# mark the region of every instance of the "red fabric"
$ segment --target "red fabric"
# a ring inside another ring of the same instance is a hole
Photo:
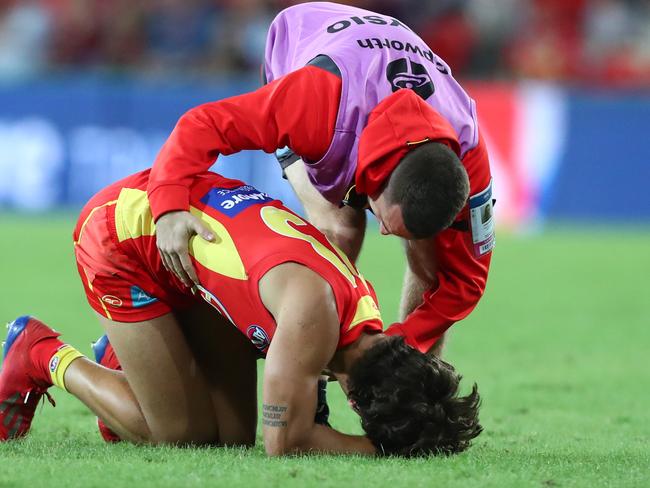
[[[29,355],[31,363],[31,370],[28,374],[36,381],[40,384],[47,385],[52,385],[52,380],[50,368],[50,363],[54,354],[66,344],[59,339],[60,333],[50,329],[46,324],[33,317],[29,319],[33,322],[27,327],[40,329],[38,335],[42,335],[42,339],[38,340],[29,350]],[[40,325],[35,327],[36,322]]]
[[[474,308],[485,290],[491,257],[491,252],[479,258],[474,257],[471,232],[455,230],[450,228],[443,231],[431,241],[432,251],[437,264],[436,279],[437,285],[425,292],[423,296],[423,303],[407,316],[404,322],[392,324],[385,332],[390,335],[401,335],[405,337],[408,344],[424,352],[428,351],[451,325],[467,316]],[[470,177],[471,195],[480,192],[489,184],[491,178],[487,153],[484,142],[481,138],[478,146],[466,154],[462,161]],[[468,210],[464,208],[460,215],[466,215]]]
[[[152,235],[143,235],[118,242],[115,223],[121,213],[115,209],[118,204],[124,212],[133,212],[121,197],[114,201],[122,188],[146,189],[149,171],[144,171],[116,183],[103,190],[84,208],[74,233],[76,257],[89,304],[100,314],[118,322],[137,322],[153,319],[178,308],[184,308],[202,298],[227,317],[250,339],[257,330],[257,337],[268,341],[259,348],[264,353],[275,332],[276,324],[259,297],[259,281],[269,269],[286,262],[296,262],[313,270],[330,284],[335,297],[340,325],[339,348],[355,341],[362,331],[373,333],[382,331],[382,321],[373,318],[351,327],[360,300],[369,294],[376,302],[374,291],[351,270],[348,278],[335,266],[336,259],[341,269],[347,265],[337,256],[338,252],[316,228],[301,219],[276,200],[269,198],[262,200],[243,199],[226,210],[220,204],[238,193],[243,183],[209,172],[196,175],[190,190],[190,205],[221,224],[231,239],[236,251],[236,258],[225,248],[215,248],[212,255],[200,262],[192,256],[192,261],[203,289],[195,295],[164,269]],[[211,258],[212,263],[238,260],[245,271],[245,278],[227,276],[205,266]],[[291,220],[283,221],[279,230],[262,218],[262,206],[277,208],[285,217],[290,214]],[[133,303],[133,285],[157,300],[148,303]],[[148,228],[146,209],[138,217],[139,225]],[[317,250],[316,241],[331,252],[332,260]]]
[[[192,305],[194,297],[182,295],[177,286],[172,285],[176,279],[167,273],[163,282],[152,278],[151,268],[165,274],[159,257],[153,268],[135,262],[133,256],[118,245],[114,227],[115,203],[97,208],[87,221],[81,217],[75,233],[75,254],[78,270],[88,302],[97,313],[117,322],[129,323],[147,321],[164,315],[174,310],[181,310]],[[148,295],[158,300],[141,307],[132,300],[132,286],[137,286]],[[146,237],[142,240],[153,241],[151,237]],[[150,247],[157,252],[155,245]]]
[[[402,158],[415,146],[407,144],[427,140],[447,144],[456,154],[460,156],[460,146],[455,131],[446,119],[411,90],[401,89],[381,101],[370,114],[367,125],[361,133],[355,181],[357,192],[372,196],[378,193]]]
[[[308,66],[289,74],[253,92],[202,105],[192,109],[182,116],[155,160],[147,189],[154,219],[167,212],[189,209],[189,189],[193,176],[209,169],[220,154],[228,155],[244,150],[263,150],[269,153],[287,145],[297,154],[314,161],[321,159],[328,149],[333,136],[341,89],[341,81],[339,77],[318,67]]]
[[[189,111],[182,117],[154,163],[147,189],[154,219],[172,210],[187,210],[189,206],[189,189],[193,176],[209,168],[219,154],[229,154],[246,149],[262,149],[269,152],[287,145],[296,153],[311,160],[320,160],[327,150],[333,136],[342,82],[337,76],[313,66],[308,66],[275,81],[255,92],[203,105]],[[471,245],[471,236],[454,230],[446,230],[437,236],[431,252],[436,254],[438,286],[425,294],[424,303],[402,323],[389,327],[389,333],[405,334],[410,344],[426,351],[451,324],[469,314],[484,291],[490,257],[474,258]],[[439,114],[410,90],[400,90],[379,104],[371,114],[368,125],[361,136],[356,184],[359,191],[368,194],[375,193],[409,148],[406,144],[428,138],[446,143],[459,154],[458,141],[452,128]],[[464,156],[463,161],[469,175],[472,195],[487,187],[490,177],[487,154],[482,143]]]
[[[36,409],[43,394],[52,384],[51,374],[48,366],[55,351],[63,344],[58,338],[60,334],[36,319],[29,317],[20,317],[10,325],[8,335],[13,335],[15,339],[12,343],[5,344],[6,352],[0,372],[0,436],[0,442],[22,437],[28,433]]]

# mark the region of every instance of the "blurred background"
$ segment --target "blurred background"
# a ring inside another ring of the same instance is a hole
[[[650,273],[650,9],[650,0],[367,0],[350,3],[396,17],[411,26],[452,68],[454,75],[477,101],[480,124],[490,152],[499,229],[486,295],[468,318],[452,328],[446,355],[465,377],[465,387],[477,380],[484,399],[482,422],[486,428],[474,457],[430,465],[426,473],[448,486],[474,485],[489,486],[648,486],[650,424],[646,420],[650,399],[649,339],[648,284]],[[259,69],[268,26],[276,13],[293,2],[275,0],[0,0],[0,321],[30,312],[63,332],[72,345],[86,345],[102,333],[86,302],[75,268],[71,235],[79,207],[102,186],[150,165],[179,117],[192,106],[254,89],[260,85]],[[61,466],[78,466],[75,480],[117,479],[131,485],[154,473],[187,473],[175,463],[151,463],[157,454],[89,449],[71,456],[60,445],[63,424],[68,445],[99,443],[93,417],[78,403],[59,394],[56,400],[70,408],[44,409],[26,452],[0,446],[0,456],[10,454],[13,485],[27,485],[23,475],[46,476]],[[378,292],[386,325],[397,319],[404,256],[399,239],[380,236],[375,227],[368,233],[359,266]],[[246,181],[300,209],[273,156],[247,152],[218,160],[215,170]],[[337,389],[330,387],[334,426],[358,432],[358,421]],[[372,483],[380,476],[386,486],[405,485],[403,465],[372,465]],[[249,467],[264,484],[278,478],[253,463]],[[352,464],[336,463],[347,481],[359,482]],[[146,457],[147,475],[131,470],[138,456]],[[327,470],[304,471],[322,485]],[[207,483],[223,475],[224,465],[216,464]],[[39,462],[57,452],[55,469]],[[241,481],[242,458],[232,461]],[[279,483],[292,483],[283,467]]]
[[[297,2],[269,0],[0,0],[0,209],[44,210],[81,205],[99,188],[127,174],[149,166],[180,114],[194,105],[256,88],[268,25],[279,10]],[[482,129],[490,148],[500,224],[514,228],[536,228],[547,220],[650,222],[650,205],[644,193],[650,173],[650,0],[362,0],[349,3],[396,17],[413,27],[438,55],[445,59],[477,102]],[[298,206],[270,156],[260,153],[247,153],[224,159],[218,171],[244,179],[283,199],[291,206]]]

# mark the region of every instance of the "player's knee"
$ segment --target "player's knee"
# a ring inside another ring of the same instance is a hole
[[[251,432],[244,432],[229,436],[226,438],[221,438],[219,443],[225,446],[246,447],[254,447],[256,439],[256,434],[254,430]]]
[[[163,426],[159,426],[151,429],[151,443],[155,444],[174,445],[215,445],[219,443],[219,437],[216,427],[212,425],[189,425],[185,422],[170,422]]]
[[[228,446],[250,447],[254,446],[256,440],[257,422],[257,406],[254,399],[251,404],[239,407],[238,415],[234,416],[227,415],[223,412],[217,414],[218,419],[219,441],[221,445]]]

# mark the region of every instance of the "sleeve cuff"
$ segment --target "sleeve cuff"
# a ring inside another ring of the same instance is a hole
[[[393,323],[383,332],[387,335],[394,336],[399,336],[406,337],[406,331],[403,330],[401,323]]]
[[[183,185],[173,184],[168,184],[155,187],[148,192],[148,197],[154,221],[156,221],[164,214],[174,211],[189,211],[189,189]]]
[[[399,336],[404,337],[406,343],[410,346],[418,350],[423,353],[427,353],[431,345],[421,343],[416,337],[411,334],[405,329],[401,323],[392,323],[383,333],[389,336]]]

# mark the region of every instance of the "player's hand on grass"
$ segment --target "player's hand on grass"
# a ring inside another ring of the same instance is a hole
[[[200,284],[198,278],[189,256],[188,246],[190,238],[197,234],[207,241],[214,241],[214,235],[199,219],[187,211],[175,211],[163,215],[156,221],[156,232],[157,246],[161,256],[164,267],[176,276],[184,284],[189,287]]]

